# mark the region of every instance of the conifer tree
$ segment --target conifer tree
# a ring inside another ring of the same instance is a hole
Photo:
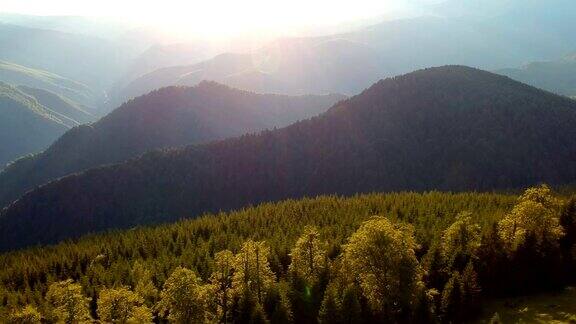
[[[480,246],[481,242],[481,227],[472,220],[472,213],[468,212],[463,212],[458,214],[455,221],[444,232],[442,238],[442,251],[447,262],[449,269],[461,271],[471,258],[474,258],[477,250]]]
[[[214,259],[214,269],[210,277],[210,285],[209,289],[212,300],[216,307],[216,315],[222,323],[228,323],[229,314],[229,310],[232,304],[233,298],[232,284],[233,284],[234,267],[235,259],[233,254],[228,249],[215,254]]]
[[[256,242],[248,239],[243,245],[240,251],[236,256],[234,266],[233,286],[236,292],[248,292],[254,295],[257,303],[262,305],[266,291],[275,283],[276,279],[274,274],[270,268],[268,260],[270,254],[270,250],[268,246],[265,242]]]
[[[303,233],[296,242],[295,246],[292,250],[290,255],[292,260],[289,269],[293,274],[303,279],[309,284],[313,284],[317,282],[324,271],[326,271],[328,265],[327,250],[326,244],[320,240],[320,234],[315,227],[308,226],[304,228]]]
[[[146,305],[150,306],[154,305],[157,300],[159,293],[152,280],[152,276],[150,270],[146,268],[144,264],[140,262],[136,261],[132,268],[132,273],[134,284],[134,292],[143,298]]]
[[[443,319],[448,322],[450,321],[459,322],[462,309],[462,283],[460,274],[455,270],[452,275],[448,281],[442,292],[441,305],[441,311]]]
[[[462,305],[463,311],[465,311],[467,315],[474,315],[478,313],[480,309],[479,306],[481,293],[481,289],[478,283],[478,278],[472,262],[469,262],[463,271],[461,279],[462,283]]]
[[[338,324],[343,322],[341,315],[341,307],[336,285],[333,283],[327,286],[324,296],[319,313],[318,318],[318,322],[322,324]]]

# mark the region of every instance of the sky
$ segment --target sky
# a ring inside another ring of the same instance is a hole
[[[399,15],[417,9],[420,4],[440,1],[438,0],[240,0],[97,0],[0,0],[0,12],[8,12],[39,15],[72,15],[105,17],[118,19],[133,23],[140,23],[160,25],[174,29],[182,29],[215,34],[261,30],[288,30],[301,27],[319,26],[353,22],[357,20],[375,18],[381,16]]]

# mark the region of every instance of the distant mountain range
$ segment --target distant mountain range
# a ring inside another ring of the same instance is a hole
[[[76,105],[82,105],[88,110],[95,112],[99,101],[101,98],[88,87],[81,83],[44,70],[36,69],[4,61],[0,61],[0,82],[3,82],[15,85],[19,85],[46,90],[68,99],[68,101],[74,101]]]
[[[335,103],[345,98],[341,95],[305,96],[262,95],[234,89],[211,82],[203,82],[193,88],[173,87],[157,90],[128,102],[94,124],[80,126],[69,131],[52,145],[45,152],[19,160],[0,173],[0,207],[4,206],[28,190],[54,179],[90,168],[123,161],[153,149],[172,147],[206,142],[287,125],[322,113]]]
[[[320,116],[279,129],[202,145],[193,145],[183,149],[152,152],[125,163],[93,169],[57,180],[28,192],[0,214],[0,247],[5,250],[36,244],[51,243],[90,232],[177,220],[210,211],[227,210],[261,202],[323,194],[352,194],[362,192],[410,190],[489,190],[522,187],[541,182],[557,185],[576,181],[576,102],[488,72],[461,66],[433,68],[379,81],[361,94],[339,103]],[[220,97],[221,91],[216,89],[210,96]],[[171,88],[162,91],[177,91]]]
[[[576,54],[565,57],[559,60],[538,62],[534,62],[519,68],[504,69],[495,71],[500,74],[506,75],[516,80],[559,94],[571,97],[576,96]]]
[[[200,46],[171,47],[169,55],[162,56],[163,62],[151,60],[158,69],[137,77],[131,82],[125,83],[112,91],[112,102],[118,103],[160,87],[172,85],[193,85],[205,78],[249,90],[291,94],[335,92],[349,94],[358,93],[382,77],[396,75],[425,67],[449,64],[458,64],[474,66],[488,70],[498,70],[536,61],[552,60],[575,50],[576,37],[572,31],[572,22],[576,20],[572,0],[555,0],[554,5],[538,0],[508,0],[504,1],[450,0],[434,6],[430,6],[425,10],[429,15],[386,21],[350,32],[317,37],[284,38],[248,52],[231,52],[198,63]]]

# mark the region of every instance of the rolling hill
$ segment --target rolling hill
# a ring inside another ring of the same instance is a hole
[[[29,192],[2,212],[0,219],[0,247],[5,250],[40,243],[49,243],[95,231],[176,220],[185,217],[194,217],[208,211],[227,210],[261,202],[322,194],[352,194],[360,192],[439,189],[444,190],[477,190],[520,187],[544,181],[553,185],[574,182],[576,178],[576,127],[576,102],[488,72],[460,66],[447,66],[428,69],[380,81],[359,95],[339,103],[320,116],[280,129],[178,150],[153,152],[126,163],[94,169],[53,182]]]
[[[172,147],[221,139],[270,128],[286,126],[293,122],[320,114],[344,97],[340,95],[312,96],[301,96],[293,97],[277,95],[261,95],[238,90],[210,82],[204,82],[193,88],[175,87],[161,89],[126,103],[96,123],[77,127],[69,131],[44,152],[18,161],[0,173],[0,207],[17,198],[27,190],[59,177],[101,165],[120,162],[153,149]]]
[[[54,140],[68,129],[66,118],[57,112],[53,111],[39,103],[35,98],[30,96],[16,88],[5,83],[0,82],[0,164],[2,167],[7,163],[26,154],[39,152],[45,148]]]

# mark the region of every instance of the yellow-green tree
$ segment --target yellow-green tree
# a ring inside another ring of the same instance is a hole
[[[236,255],[234,268],[235,270],[233,278],[233,286],[236,291],[241,294],[256,294],[256,299],[259,304],[262,303],[265,293],[275,282],[276,278],[269,265],[268,258],[270,254],[270,250],[267,244],[263,241],[257,242],[248,239],[243,245],[239,253]]]
[[[173,322],[185,324],[188,323],[202,323],[206,321],[207,317],[207,291],[206,287],[202,285],[200,278],[198,278],[194,271],[185,268],[177,267],[163,285],[163,289],[160,294],[160,300],[158,307],[161,312],[168,312],[168,319]]]
[[[90,299],[85,297],[82,292],[82,288],[80,284],[76,284],[70,278],[68,280],[57,282],[50,285],[46,295],[46,299],[52,307],[52,314],[58,323],[65,323],[67,324],[89,322],[91,320],[88,306]]]
[[[122,323],[128,323],[132,318],[132,322],[137,318],[152,318],[152,314],[148,308],[142,305],[144,301],[143,298],[126,287],[121,287],[119,288],[106,288],[101,290],[99,296],[97,303],[97,310],[100,320],[105,322]],[[146,310],[148,310],[147,316],[143,316]]]
[[[345,245],[343,254],[345,266],[349,272],[355,276],[364,296],[375,313],[392,318],[401,314],[406,314],[412,311],[413,305],[422,291],[423,286],[421,269],[415,254],[416,245],[412,227],[402,224],[396,224],[383,217],[374,217],[364,222],[358,230],[350,237],[349,242]]]
[[[441,246],[443,254],[447,261],[449,266],[456,265],[463,268],[467,263],[476,253],[481,244],[481,229],[479,225],[472,220],[472,214],[469,212],[463,212],[458,214],[455,221],[443,233]]]
[[[232,289],[235,259],[233,253],[228,250],[224,250],[215,254],[214,259],[214,269],[210,277],[210,288],[211,298],[216,307],[216,316],[224,323],[228,323],[229,311],[232,301]]]
[[[291,262],[289,269],[293,274],[303,279],[309,283],[313,283],[317,281],[322,273],[326,270],[328,265],[327,248],[326,244],[320,240],[320,234],[315,227],[307,226],[304,229],[303,233],[296,242],[295,246],[291,252]]]
[[[42,317],[40,313],[35,307],[31,305],[27,305],[21,309],[12,313],[10,317],[10,323],[19,324],[41,324]]]
[[[152,276],[149,270],[140,262],[136,261],[132,268],[132,274],[134,282],[134,292],[143,298],[146,305],[151,306],[154,304],[157,299],[158,295],[158,291],[153,282],[152,281]]]
[[[148,323],[152,323],[153,319],[153,316],[151,310],[147,306],[143,305],[139,306],[137,306],[132,309],[131,315],[129,318],[127,323],[132,324]]]
[[[562,201],[554,197],[550,188],[544,184],[540,186],[527,189],[518,199],[517,204],[513,207],[512,211],[508,214],[499,222],[498,227],[499,233],[501,237],[508,245],[513,252],[524,242],[528,234],[533,234],[538,244],[545,240],[553,243],[558,241],[564,234],[562,227],[559,221],[559,213],[562,205]]]

